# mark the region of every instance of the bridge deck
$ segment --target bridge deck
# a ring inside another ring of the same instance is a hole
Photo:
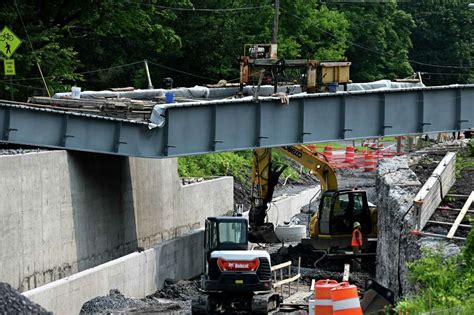
[[[456,85],[451,86],[314,94],[291,95],[286,106],[278,97],[261,97],[257,102],[250,98],[173,104],[164,107],[163,115],[164,123],[162,127],[151,128],[148,123],[49,109],[42,109],[0,101],[0,142],[121,155],[158,158],[247,149],[258,147],[273,147],[301,143],[311,143],[344,139],[354,139],[396,135],[457,131],[474,127],[474,85]]]

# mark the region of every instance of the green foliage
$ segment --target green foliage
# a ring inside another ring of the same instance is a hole
[[[471,139],[468,144],[468,149],[469,151],[468,150],[469,157],[474,157],[474,139]]]
[[[462,154],[462,153],[457,155],[456,160],[455,170],[456,178],[460,178],[462,170],[466,168],[474,168],[474,141],[472,140],[468,143],[467,154]]]
[[[252,165],[251,153],[247,151],[232,153],[234,152],[230,152],[182,157],[178,158],[178,172],[181,177],[198,177],[221,176],[234,176],[239,182],[251,184],[249,178],[250,178]]]
[[[457,66],[458,68],[441,67],[419,64],[413,64],[414,70],[432,73],[424,80],[431,85],[436,85],[456,83],[468,83],[474,81],[474,42],[472,29],[474,28],[474,12],[467,9],[468,3],[473,2],[468,0],[436,1],[430,0],[419,0],[403,2],[403,8],[412,15],[417,25],[412,34],[413,48],[410,52],[410,58],[417,61],[428,64],[448,65]]]
[[[415,24],[410,15],[399,8],[396,1],[386,1],[382,2],[370,2],[336,3],[332,5],[345,14],[350,23],[349,32],[349,48],[347,52],[348,59],[352,62],[351,71],[351,77],[354,82],[363,82],[384,79],[404,78],[413,72],[408,59],[409,50],[412,46],[410,36]]]
[[[345,51],[347,47],[346,41],[348,34],[349,23],[343,14],[335,10],[330,9],[324,5],[319,6],[317,1],[313,1],[298,0],[296,1],[281,1],[281,7],[280,26],[278,42],[279,44],[279,56],[287,58],[305,58],[321,60],[339,60],[344,58]]]
[[[24,41],[13,57],[16,61],[17,78],[28,78],[28,80],[13,83],[15,99],[22,100],[33,94],[46,95],[36,63],[40,64],[51,93],[69,90],[72,84],[83,81],[82,88],[102,89],[113,86],[126,86],[131,84],[136,73],[142,71],[143,66],[135,67],[119,68],[108,71],[98,71],[82,75],[78,73],[121,65],[153,57],[165,50],[171,52],[179,49],[181,45],[180,39],[167,24],[177,16],[168,10],[159,10],[151,4],[155,1],[147,3],[121,0],[111,1],[36,1],[28,0],[16,2],[26,28],[23,28],[14,0],[5,0],[0,11],[0,21],[7,25]],[[10,83],[4,80],[0,85],[0,98],[10,98]],[[161,5],[188,5],[188,0],[160,1]],[[30,48],[27,32],[32,43]]]
[[[474,230],[471,230],[469,234],[464,248],[461,255],[447,258],[443,258],[443,248],[441,247],[434,251],[428,251],[424,253],[423,258],[408,265],[410,272],[412,281],[420,288],[416,295],[408,297],[398,303],[397,310],[400,313],[404,313],[417,314],[428,311],[445,311],[458,314],[471,314],[474,309],[474,294],[473,290],[474,286]]]
[[[199,177],[222,176],[233,176],[238,181],[244,185],[251,186],[250,178],[252,167],[252,151],[239,151],[237,152],[229,152],[182,157],[178,158],[178,172],[181,177]],[[282,178],[288,178],[298,182],[299,176],[298,171],[294,169],[289,161],[289,159],[277,152],[273,152],[272,162],[276,165],[288,166],[282,174]]]

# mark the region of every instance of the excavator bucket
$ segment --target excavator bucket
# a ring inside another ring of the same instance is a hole
[[[273,223],[264,223],[264,224],[259,227],[259,228],[254,230],[250,230],[248,236],[250,242],[255,243],[279,243],[280,241],[276,235],[275,232]]]
[[[383,286],[377,282],[373,280],[367,280],[365,288],[365,292],[362,300],[361,301],[361,307],[364,314],[375,314],[382,311],[384,315],[386,311],[387,311],[392,309],[394,304],[394,293],[389,289]]]

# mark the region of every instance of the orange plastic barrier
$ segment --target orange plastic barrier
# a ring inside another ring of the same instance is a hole
[[[316,282],[315,287],[315,314],[320,315],[332,315],[333,313],[332,303],[330,291],[339,285],[338,281],[328,279],[326,280],[320,280]]]
[[[354,147],[350,146],[346,146],[345,157],[345,162],[348,163],[354,163],[354,158],[355,154]]]
[[[330,290],[330,295],[333,306],[333,315],[363,315],[360,305],[359,296],[358,297],[357,287],[346,282],[343,282],[336,287]]]
[[[366,172],[370,172],[375,171],[376,165],[376,161],[372,151],[368,151],[364,159],[364,171]]]

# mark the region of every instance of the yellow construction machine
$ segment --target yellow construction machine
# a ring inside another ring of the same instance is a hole
[[[308,244],[314,249],[340,249],[350,247],[354,221],[361,223],[363,236],[367,240],[376,238],[377,232],[377,208],[368,203],[366,191],[355,189],[351,190],[347,189],[342,190],[338,189],[338,184],[335,170],[324,157],[303,145],[294,145],[275,148],[307,169],[320,180],[321,188],[321,196],[318,209],[312,214],[309,225],[310,237],[302,240],[302,244]],[[263,148],[254,150],[253,157],[253,170],[252,174],[253,186],[252,207],[249,215],[250,231],[249,240],[258,242],[272,241],[273,224],[265,222],[266,213],[279,177],[283,171],[282,167],[272,165],[272,149]]]

